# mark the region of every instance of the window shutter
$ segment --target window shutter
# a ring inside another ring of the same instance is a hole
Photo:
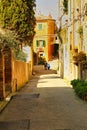
[[[36,42],[36,45],[38,48],[39,44],[38,39]]]
[[[41,30],[42,30],[42,24],[38,24],[38,29]]]
[[[45,47],[45,40],[43,40],[43,47]]]

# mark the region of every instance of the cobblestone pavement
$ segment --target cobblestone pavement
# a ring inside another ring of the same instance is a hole
[[[75,94],[73,89],[69,86],[67,86],[66,82],[62,79],[58,78],[58,75],[56,74],[45,74],[43,75],[33,76],[33,77],[29,82],[29,83],[25,85],[25,87],[21,89],[22,90],[18,92],[16,96],[14,96],[10,102],[4,110],[0,115],[0,121],[10,121],[12,122],[14,120],[29,120],[30,122],[30,126],[29,130],[87,130],[87,102],[80,100]]]

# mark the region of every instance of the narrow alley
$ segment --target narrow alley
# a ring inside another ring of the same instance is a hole
[[[87,130],[87,102],[80,100],[75,94],[73,89],[69,86],[67,86],[66,82],[62,79],[59,78],[57,74],[51,72],[51,70],[43,70],[45,71],[43,75],[37,75],[33,76],[33,78],[15,95],[5,109],[0,114],[0,122],[1,120],[0,126],[0,130]],[[51,73],[48,74],[47,75],[47,71]],[[18,124],[22,124],[20,125],[18,127]],[[4,122],[4,125],[3,124],[2,122]],[[46,75],[45,73],[46,71]]]

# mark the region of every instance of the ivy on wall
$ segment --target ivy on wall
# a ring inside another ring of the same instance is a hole
[[[68,0],[63,0],[63,9],[64,13],[68,13]]]
[[[77,33],[79,33],[80,37],[83,38],[83,26],[79,26],[79,29],[78,27]]]

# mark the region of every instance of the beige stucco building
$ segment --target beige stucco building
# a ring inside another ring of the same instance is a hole
[[[79,65],[81,64],[76,62],[78,61],[75,61],[73,57],[77,55],[81,52],[86,53],[87,56],[87,0],[68,0],[67,3],[68,1],[68,5],[67,20],[67,24],[65,24],[66,32],[68,34],[67,37],[66,44],[62,46],[65,46],[65,48],[63,48],[63,56],[62,60],[63,64],[63,77],[69,80],[80,78],[84,78],[86,79],[87,77],[86,73],[87,69],[86,70],[82,70],[81,66]],[[61,9],[61,7],[63,8],[63,0],[62,1],[60,0],[59,3],[60,3],[59,8],[60,9],[59,12],[60,12],[64,9]],[[62,18],[61,22],[62,21],[64,23],[63,19],[65,14],[64,15],[64,11],[62,14],[60,13],[60,18]],[[62,37],[64,40],[63,34]],[[63,26],[62,30],[63,32],[63,28],[64,28]],[[84,76],[85,74],[85,77]]]

